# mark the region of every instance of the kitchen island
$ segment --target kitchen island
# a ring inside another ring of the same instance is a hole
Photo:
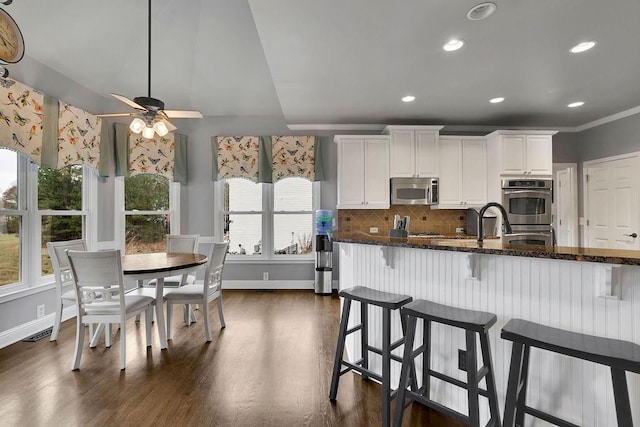
[[[334,237],[340,248],[340,289],[360,285],[384,291],[404,294],[458,307],[492,312],[498,316],[498,322],[490,331],[492,353],[501,410],[503,409],[512,344],[499,338],[501,327],[511,318],[520,318],[571,331],[625,340],[640,344],[640,252],[597,249],[508,245],[495,241],[478,242],[470,240],[432,239],[396,239],[359,233],[337,232]],[[606,367],[532,348],[527,404],[580,425],[617,425],[610,372]],[[465,349],[464,333],[460,330],[434,324],[432,328],[432,368],[465,382],[466,374],[457,368],[458,349]],[[467,396],[464,390],[435,379],[430,383],[433,398],[463,413],[467,412]],[[640,375],[627,373],[632,410],[636,423],[640,422]],[[360,353],[353,334],[347,341],[347,352],[354,361],[359,358]],[[371,330],[381,329],[381,314],[370,307]],[[401,336],[399,316],[393,316],[392,332],[394,336]],[[392,363],[392,386],[396,386],[400,368],[398,364]],[[481,416],[485,423],[488,419],[488,408],[485,399],[481,399]],[[351,310],[350,327],[359,321],[359,310]],[[371,332],[370,339],[374,345],[381,345],[380,337]],[[528,416],[526,425],[544,425],[540,421]],[[372,368],[380,369],[380,357],[372,357]],[[417,339],[421,339],[422,331],[419,325]],[[421,360],[417,359],[417,369],[421,371]]]

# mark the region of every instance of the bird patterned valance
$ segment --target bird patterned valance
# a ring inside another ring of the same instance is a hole
[[[228,136],[217,137],[216,152],[217,172],[216,179],[222,179],[239,177],[248,179],[254,182],[258,182],[259,162],[259,137],[255,136],[244,136],[240,137]]]
[[[305,178],[309,180],[313,181],[315,176],[315,156],[314,152],[315,148],[315,136],[272,136],[272,172],[273,182],[292,176]]]
[[[174,174],[174,161],[175,145],[173,133],[169,133],[163,137],[156,134],[152,140],[146,139],[140,134],[131,134],[129,137],[129,176],[145,173],[158,174],[166,177],[172,181]]]
[[[23,154],[37,164],[41,164],[43,137],[43,114],[44,94],[17,81],[6,78],[0,78],[0,146],[14,150]]]
[[[312,181],[323,180],[323,176],[319,153],[319,145],[315,136],[220,136],[211,138],[213,159],[213,172],[212,177],[214,181],[222,179],[238,177],[248,179],[254,182],[272,183],[288,177],[302,177]]]
[[[57,168],[61,168],[75,164],[85,164],[97,170],[99,170],[102,119],[59,100],[58,143],[58,155]]]

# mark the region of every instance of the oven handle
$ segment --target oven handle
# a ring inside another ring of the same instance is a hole
[[[552,192],[551,191],[537,190],[511,190],[503,189],[503,194],[505,195],[518,194],[522,194],[539,193],[543,195],[551,194]]]
[[[553,232],[543,233],[537,233],[523,232],[521,233],[517,233],[505,234],[504,236],[505,238],[525,236],[538,237],[538,236],[543,237],[549,237],[549,236],[553,237]]]

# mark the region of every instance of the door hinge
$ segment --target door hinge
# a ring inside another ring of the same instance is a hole
[[[558,183],[558,187],[561,188],[562,184],[560,180]]]
[[[589,175],[585,175],[586,181],[587,182],[589,182]]]
[[[560,218],[559,223],[561,225],[562,225],[562,221]]]
[[[587,218],[587,220],[586,222],[588,227],[590,224],[590,222]]]

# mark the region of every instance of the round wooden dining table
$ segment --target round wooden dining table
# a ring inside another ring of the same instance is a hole
[[[195,253],[147,253],[145,254],[132,254],[124,256],[122,262],[123,273],[125,279],[137,280],[140,287],[144,280],[156,279],[155,295],[156,305],[156,323],[160,341],[161,349],[167,349],[166,326],[163,308],[163,293],[164,279],[167,277],[186,274],[194,271],[205,265],[208,259],[206,255]]]

